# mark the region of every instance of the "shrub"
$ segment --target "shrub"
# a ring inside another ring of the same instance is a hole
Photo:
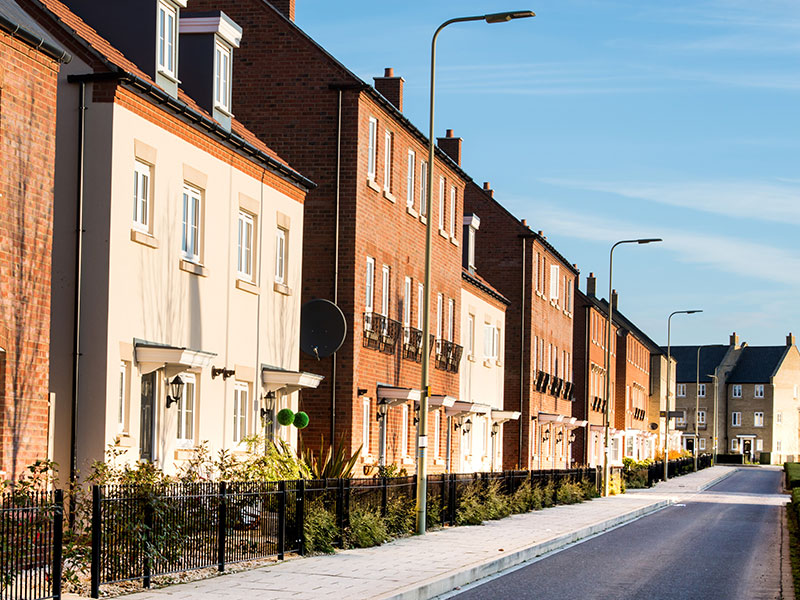
[[[793,489],[800,486],[800,463],[794,462],[783,463],[786,475],[787,489]]]
[[[364,548],[379,545],[389,540],[390,536],[385,522],[377,510],[366,508],[351,511],[350,516],[350,525],[347,532],[347,542],[349,546],[357,548]]]
[[[459,525],[480,525],[483,521],[488,519],[488,512],[482,498],[480,482],[476,481],[470,483],[462,493],[459,499],[456,511],[456,523]]]
[[[295,416],[294,412],[288,408],[284,408],[279,411],[277,415],[277,420],[280,425],[285,426],[289,426],[294,422]]]
[[[648,468],[652,462],[649,458],[642,461],[637,461],[626,456],[623,460],[623,477],[626,488],[644,488],[648,486]]]
[[[512,511],[512,505],[508,496],[501,489],[502,483],[497,480],[490,480],[487,485],[483,497],[484,508],[486,515],[486,519],[495,520],[504,518],[510,515]]]
[[[396,496],[389,499],[387,503],[387,508],[386,523],[389,533],[394,536],[407,535],[414,532],[416,519],[416,512],[415,503],[407,498],[400,496]]]
[[[583,496],[586,499],[590,499],[599,497],[600,495],[597,489],[595,481],[589,480],[583,480],[581,484]]]
[[[547,508],[554,506],[556,500],[555,497],[555,485],[553,480],[549,479],[547,484],[542,488],[542,507]]]
[[[556,497],[559,504],[571,504],[583,502],[583,495],[581,486],[575,482],[568,481],[561,484],[556,493]]]
[[[619,495],[625,492],[625,485],[624,481],[620,475],[611,475],[609,482],[609,495]]]
[[[325,509],[321,501],[313,501],[306,504],[304,529],[303,533],[306,552],[311,554],[320,553],[332,553],[335,551],[334,546],[334,541],[338,538],[339,534],[334,515]]]
[[[308,426],[309,422],[309,418],[307,413],[300,411],[294,415],[294,419],[293,423],[297,429],[303,429]]]

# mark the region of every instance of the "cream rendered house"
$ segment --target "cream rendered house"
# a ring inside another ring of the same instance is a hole
[[[221,12],[181,16],[185,1],[142,0],[125,19],[109,20],[99,3],[73,2],[71,14],[61,3],[45,0],[41,4],[54,23],[70,22],[73,28],[58,31],[65,45],[76,50],[76,59],[62,72],[59,84],[52,332],[51,385],[56,398],[56,457],[62,472],[85,473],[91,462],[102,458],[108,445],[117,442],[128,460],[150,460],[170,473],[180,469],[195,447],[206,442],[214,455],[220,450],[244,451],[243,439],[251,434],[274,435],[296,444],[297,428],[276,426],[274,415],[281,407],[300,409],[299,389],[318,385],[320,376],[298,372],[303,201],[312,183],[290,168],[232,117],[230,55],[238,47],[242,30]],[[144,39],[132,40],[117,29],[124,20],[126,27],[139,27]],[[75,236],[77,218],[82,211],[82,235]]]
[[[461,307],[461,327],[464,350],[460,374],[460,399],[451,406],[443,409],[449,418],[448,433],[456,438],[452,446],[458,458],[452,469],[460,472],[478,472],[502,470],[503,423],[511,419],[519,419],[519,412],[503,411],[504,372],[505,311],[510,302],[475,272],[475,250],[476,236],[480,223],[478,216],[470,214],[464,216],[464,269],[462,273]]]

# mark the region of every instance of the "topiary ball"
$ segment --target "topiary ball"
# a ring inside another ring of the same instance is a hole
[[[309,423],[309,417],[306,412],[299,411],[294,416],[294,425],[299,429],[304,429]]]
[[[288,408],[284,408],[279,411],[277,415],[277,420],[280,425],[284,426],[288,426],[292,424],[295,419],[295,415],[293,411]]]

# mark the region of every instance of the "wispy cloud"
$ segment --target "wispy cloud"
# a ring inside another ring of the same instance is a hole
[[[542,182],[547,184],[591,191],[609,193],[625,197],[732,217],[793,224],[800,224],[800,184],[784,180],[779,184],[742,181],[703,181],[672,183],[648,183],[621,181],[591,181],[549,178],[542,178]]]

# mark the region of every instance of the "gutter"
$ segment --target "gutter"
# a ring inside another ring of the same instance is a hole
[[[72,55],[22,26],[10,20],[0,13],[0,29],[6,32],[12,37],[19,39],[56,61],[62,64],[66,64],[72,61]]]

